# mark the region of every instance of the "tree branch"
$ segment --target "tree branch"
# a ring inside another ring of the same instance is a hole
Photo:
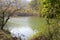
[[[7,19],[5,20],[4,25],[7,23],[10,18],[10,16],[14,14],[14,13],[19,10],[21,9],[16,9],[18,10],[14,10],[11,14],[9,14]]]

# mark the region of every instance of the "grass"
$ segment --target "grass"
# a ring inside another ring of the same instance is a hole
[[[0,40],[8,40],[12,38],[10,34],[6,31],[4,31],[0,30]]]

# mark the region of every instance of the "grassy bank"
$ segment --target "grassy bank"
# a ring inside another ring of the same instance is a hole
[[[33,29],[37,29],[38,31],[38,33],[34,34],[31,38],[31,40],[60,40],[60,21],[58,22],[58,26],[56,25],[57,23],[55,19],[51,19],[50,22],[52,24],[49,25],[47,24],[45,19],[44,18],[40,18],[38,21],[38,18],[36,19],[37,21],[30,21],[33,23],[31,24]],[[33,20],[35,20],[34,17]]]
[[[0,40],[19,40],[16,38],[12,37],[10,33],[8,31],[4,31],[0,30]]]
[[[11,38],[10,34],[4,31],[0,30],[0,40],[10,40]]]

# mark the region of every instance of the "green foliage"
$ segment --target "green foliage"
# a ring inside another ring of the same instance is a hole
[[[42,0],[40,1],[42,6],[41,12],[45,19],[46,17],[47,21],[48,27],[49,32],[48,30],[49,34],[49,40],[59,40],[58,34],[59,35],[60,35],[59,30],[60,26],[58,25],[60,18],[60,0]],[[53,22],[52,19],[56,20]],[[51,31],[52,28],[53,31]]]
[[[60,36],[60,31],[59,33],[60,29],[59,31],[60,27],[58,24],[59,24],[60,16],[60,0],[38,0],[38,5],[34,4],[37,5],[34,7],[38,8],[38,10],[43,17],[46,18],[47,23],[48,27],[47,26],[48,30],[48,34],[50,35],[47,35],[49,39],[50,40],[60,40],[59,36],[60,38],[59,34]],[[41,10],[41,11],[40,12],[40,10]]]
[[[48,17],[49,17],[49,14],[51,17],[51,14],[56,15],[52,18],[56,17],[55,18],[59,16],[60,16],[60,0],[42,0],[40,1],[42,5],[42,7],[41,12],[44,17],[44,15]]]

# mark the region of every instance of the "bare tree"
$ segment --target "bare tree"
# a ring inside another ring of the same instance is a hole
[[[10,7],[13,7],[11,5],[13,2],[11,2],[9,1],[9,3],[7,3],[7,6],[4,7],[4,8],[2,4],[0,4],[0,28],[1,28],[1,30],[5,30],[3,28],[8,21],[10,19],[11,15],[13,15],[17,11],[21,9],[17,9],[17,8],[12,11],[12,9],[11,10],[9,10]],[[0,3],[2,3],[2,1],[0,1]],[[9,10],[9,12],[7,12]],[[12,12],[11,11],[12,11]],[[8,14],[8,15],[7,14]],[[7,15],[7,16],[6,16]],[[6,17],[6,18],[5,18]]]

